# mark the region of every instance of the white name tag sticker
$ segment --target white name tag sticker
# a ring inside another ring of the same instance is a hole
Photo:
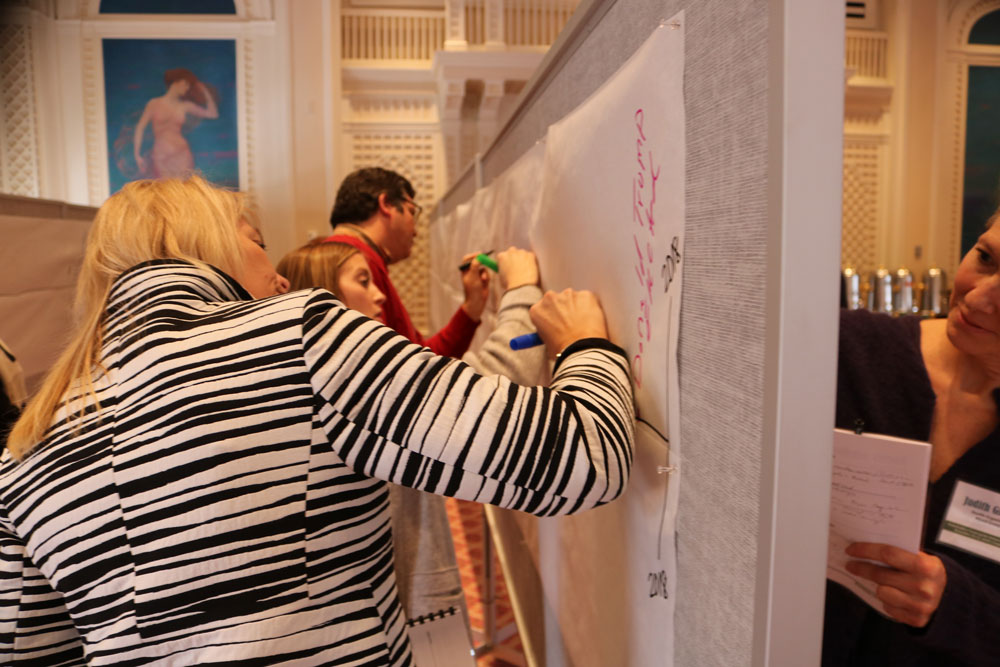
[[[938,543],[946,544],[1000,563],[1000,493],[995,492],[960,480],[956,485],[937,539]]]

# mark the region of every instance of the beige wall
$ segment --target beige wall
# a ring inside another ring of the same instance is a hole
[[[84,241],[95,211],[91,208],[0,194],[0,264],[4,277],[0,284],[0,336],[18,359],[24,370],[28,391],[33,391],[66,343],[74,325],[72,308],[77,274],[82,261]]]
[[[340,171],[335,161],[339,119],[335,117],[336,106],[332,101],[339,92],[339,77],[333,76],[334,65],[339,59],[334,39],[337,34],[333,24],[338,14],[324,0],[301,0],[282,6],[288,16],[288,29],[295,38],[290,40],[292,89],[291,94],[293,153],[293,179],[289,189],[294,194],[293,225],[295,246],[314,236],[324,235],[329,229],[328,220]]]
[[[893,119],[899,131],[894,133],[900,138],[894,145],[892,168],[898,172],[897,193],[890,201],[890,227],[886,257],[890,267],[905,265],[919,275],[926,266],[932,212],[931,199],[934,180],[934,137],[937,84],[936,70],[939,53],[937,42],[939,0],[906,0],[890,4],[889,22],[890,44],[894,44],[896,92]]]

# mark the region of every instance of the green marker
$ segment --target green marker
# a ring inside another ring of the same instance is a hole
[[[498,263],[483,253],[481,253],[474,258],[482,265],[490,269],[495,272],[498,272]]]
[[[458,268],[460,272],[465,272],[470,268],[472,260],[461,263]],[[487,256],[492,254],[495,252],[493,249],[482,254],[488,255]]]

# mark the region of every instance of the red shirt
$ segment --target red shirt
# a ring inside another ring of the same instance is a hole
[[[385,294],[386,300],[382,305],[383,319],[388,326],[415,343],[426,346],[436,354],[459,358],[468,350],[478,324],[467,315],[461,306],[446,325],[438,332],[426,340],[413,324],[390,279],[387,267],[381,255],[362,239],[344,234],[334,234],[323,241],[345,243],[358,249],[366,259],[375,285]]]

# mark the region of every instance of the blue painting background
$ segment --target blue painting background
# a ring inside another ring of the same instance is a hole
[[[1000,203],[1000,134],[997,130],[997,123],[1000,118],[1000,67],[970,66],[969,73],[966,130],[966,143],[962,221],[961,258],[971,249],[985,229],[985,223]]]
[[[101,0],[99,9],[99,13],[166,14],[236,14],[234,0]]]
[[[133,133],[147,102],[164,94],[167,88],[163,79],[165,70],[182,67],[189,70],[215,92],[219,115],[218,119],[200,119],[194,128],[184,133],[193,153],[195,168],[208,180],[218,185],[239,188],[235,40],[123,39],[103,39],[103,48],[110,193],[116,192],[127,182],[141,177],[133,156]],[[145,129],[142,154],[147,155],[153,141],[151,124]],[[186,127],[194,120],[189,116]]]

